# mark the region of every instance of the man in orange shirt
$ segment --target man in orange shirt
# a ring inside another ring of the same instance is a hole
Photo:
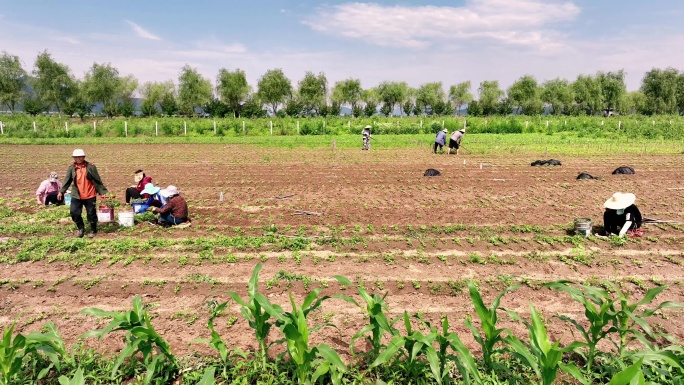
[[[74,184],[71,195],[71,200],[70,213],[72,218],[78,229],[77,237],[82,238],[85,234],[84,223],[82,217],[83,206],[85,206],[88,221],[91,227],[88,237],[93,238],[97,232],[96,195],[107,195],[107,189],[103,184],[95,165],[85,161],[85,152],[81,149],[75,149],[72,154],[74,162],[67,170],[63,184],[58,195],[58,200],[62,199],[63,194],[68,190],[72,183]]]

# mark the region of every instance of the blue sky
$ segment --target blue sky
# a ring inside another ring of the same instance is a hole
[[[148,81],[176,80],[183,65],[190,64],[213,82],[220,68],[245,70],[250,84],[256,89],[257,79],[270,68],[281,68],[295,85],[307,70],[325,73],[330,84],[348,78],[360,78],[363,88],[370,88],[385,80],[407,81],[413,88],[427,82],[442,81],[445,88],[465,80],[472,80],[474,93],[482,80],[499,80],[503,88],[525,74],[532,74],[541,82],[558,77],[573,80],[580,74],[593,74],[597,71],[626,70],[628,90],[637,89],[644,73],[652,68],[674,67],[684,71],[684,2],[672,0],[487,0],[377,1],[373,2],[257,0],[250,1],[124,0],[105,2],[78,0],[0,0],[0,50],[20,56],[26,69],[31,70],[37,54],[46,49],[59,61],[68,65],[76,77],[81,78],[93,63],[111,63],[124,75],[133,74],[141,83]]]

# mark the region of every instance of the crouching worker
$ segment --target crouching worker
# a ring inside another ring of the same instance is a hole
[[[604,203],[605,211],[603,216],[605,233],[607,235],[622,235],[626,234],[631,237],[640,237],[644,234],[641,225],[643,220],[640,211],[634,203],[636,198],[634,194],[630,193],[625,193],[617,192]]]
[[[38,204],[45,205],[64,205],[64,201],[62,196],[62,199],[58,199],[58,195],[61,188],[62,184],[58,179],[58,174],[54,171],[49,174],[48,179],[44,180],[40,185],[36,191],[36,195]]]
[[[161,188],[153,185],[152,183],[147,183],[141,193],[142,196],[147,197],[147,200],[143,203],[138,212],[141,213],[147,210],[151,207],[155,207],[160,208],[166,203],[166,198],[163,197],[161,193]]]
[[[159,192],[167,201],[165,205],[161,208],[151,207],[147,210],[160,215],[155,224],[167,227],[177,225],[188,221],[188,207],[187,203],[183,197],[179,195],[178,189],[175,186],[171,185]]]

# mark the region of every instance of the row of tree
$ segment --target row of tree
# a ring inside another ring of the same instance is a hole
[[[540,83],[532,75],[524,75],[504,91],[497,81],[483,81],[477,90],[478,98],[473,97],[470,80],[450,86],[448,95],[441,82],[426,83],[414,89],[405,82],[386,81],[373,88],[363,89],[360,80],[352,78],[336,82],[331,90],[324,73],[307,72],[295,87],[281,69],[268,70],[258,81],[256,91],[249,85],[244,70],[219,69],[215,84],[188,65],[182,68],[177,82],[147,82],[140,86],[133,75],[123,76],[109,63],[94,63],[81,80],[75,77],[67,65],[56,62],[48,51],[38,53],[32,72],[25,71],[18,56],[4,52],[0,58],[0,103],[13,112],[20,108],[32,115],[51,110],[70,115],[87,116],[98,103],[107,116],[131,116],[138,110],[134,97],[137,91],[141,98],[139,112],[144,116],[167,115],[195,115],[259,117],[269,113],[280,116],[318,116],[339,115],[343,106],[347,106],[354,116],[370,116],[379,113],[386,115],[447,115],[463,113],[467,105],[467,113],[472,116],[506,115],[511,114],[537,115],[547,112],[557,115],[594,115],[603,113],[684,114],[684,74],[675,69],[653,69],[645,74],[640,89],[631,93],[626,90],[624,71],[600,72],[594,75],[579,75],[574,82],[559,78]]]

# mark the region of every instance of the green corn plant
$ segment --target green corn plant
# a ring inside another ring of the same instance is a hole
[[[651,303],[659,293],[667,289],[666,285],[656,287],[648,290],[643,299],[637,302],[629,303],[629,293],[623,293],[614,283],[608,283],[617,296],[616,302],[614,326],[619,336],[619,344],[615,344],[619,355],[623,356],[626,347],[636,339],[646,347],[650,349],[654,348],[653,344],[648,340],[660,337],[673,340],[670,336],[663,334],[656,334],[649,325],[647,319],[660,309],[677,308],[683,308],[684,304],[668,301],[662,302],[654,308],[641,309],[642,306]],[[675,339],[671,342],[678,342]]]
[[[513,350],[512,353],[535,372],[540,381],[544,385],[552,385],[560,368],[564,368],[577,378],[581,379],[580,382],[587,385],[591,383],[582,378],[581,374],[577,368],[563,365],[561,361],[563,353],[577,348],[577,342],[574,342],[568,346],[563,348],[559,348],[560,340],[553,345],[548,338],[546,328],[539,314],[533,305],[530,302],[531,323],[521,319],[515,312],[507,311],[510,316],[513,320],[520,321],[524,323],[528,329],[530,338],[529,347],[516,337],[512,335],[508,335],[505,340]]]
[[[482,349],[485,370],[489,372],[492,368],[492,355],[501,351],[495,348],[496,344],[504,341],[501,334],[505,329],[498,329],[496,326],[498,319],[497,311],[499,307],[501,298],[507,293],[518,288],[519,285],[509,287],[499,294],[494,300],[489,308],[485,306],[481,296],[476,285],[473,281],[469,280],[467,282],[471,299],[481,323],[482,333],[474,326],[470,320],[466,319],[465,324],[472,332],[474,338],[480,345]]]
[[[433,375],[439,384],[450,384],[450,377],[446,365],[447,361],[450,360],[455,363],[463,378],[463,384],[468,385],[472,382],[478,383],[481,381],[474,357],[462,342],[456,333],[449,333],[449,324],[447,316],[442,317],[442,328],[441,333],[427,321],[418,313],[415,317],[425,324],[431,331],[430,336],[438,343],[439,349],[439,353],[434,349],[427,349],[426,354]],[[447,348],[451,348],[458,356],[447,353]]]
[[[201,380],[196,384],[199,385],[215,385],[215,368],[211,367],[206,369]]]
[[[84,385],[86,384],[82,369],[78,367],[78,369],[74,375],[71,379],[65,376],[60,376],[58,379],[60,385]]]
[[[96,308],[83,308],[82,313],[87,315],[113,319],[104,329],[93,330],[83,334],[80,338],[98,337],[98,339],[109,333],[117,331],[126,331],[125,338],[126,346],[122,349],[111,372],[111,376],[115,377],[118,369],[127,357],[131,357],[141,352],[143,358],[143,364],[148,368],[143,384],[150,384],[152,380],[163,383],[170,378],[177,368],[177,360],[171,351],[170,346],[154,329],[150,321],[150,316],[145,310],[140,296],[136,296],[132,301],[133,309],[127,312],[109,312]],[[166,365],[167,369],[161,373],[162,365]],[[154,354],[155,349],[162,354]]]
[[[366,339],[371,343],[372,349],[369,355],[374,360],[382,347],[381,340],[385,333],[393,334],[393,330],[384,312],[387,311],[387,305],[385,299],[387,292],[382,296],[375,294],[371,295],[362,287],[357,284],[357,290],[360,297],[364,302],[363,306],[356,302],[353,298],[342,295],[335,295],[333,297],[342,299],[357,306],[366,313],[369,323],[353,336],[350,342],[350,352],[354,355],[354,348],[356,340],[364,336],[368,333],[372,334]],[[352,286],[352,282],[345,277],[339,275],[334,277],[342,284],[348,286]]]
[[[597,348],[599,342],[607,337],[616,330],[612,326],[616,320],[616,315],[614,309],[614,302],[609,293],[603,289],[591,286],[576,284],[570,281],[561,280],[545,284],[546,287],[567,293],[575,301],[583,305],[585,317],[589,323],[588,329],[577,321],[567,316],[561,315],[556,317],[573,325],[579,332],[584,339],[583,346],[588,348],[588,353],[585,357],[587,364],[585,374],[590,375],[592,372],[592,366],[597,356],[600,352]],[[582,354],[579,348],[576,353]]]
[[[58,370],[60,366],[61,358],[66,355],[63,339],[52,322],[48,322],[45,327],[47,331],[43,333],[36,332],[26,335],[18,334],[12,339],[12,335],[14,331],[15,323],[3,331],[3,338],[0,347],[0,385],[8,385],[13,383],[12,380],[15,375],[21,372],[23,358],[29,355],[42,353],[46,355],[51,362],[50,366],[41,370],[35,379],[39,380],[45,377],[54,365]]]
[[[223,365],[223,376],[227,378],[228,359],[232,352],[235,352],[243,358],[247,359],[247,355],[237,348],[232,351],[230,350],[222,339],[219,333],[215,331],[214,323],[215,319],[220,316],[227,306],[227,302],[217,305],[212,309],[212,313],[208,321],[207,326],[211,333],[211,339],[197,339],[198,342],[206,343],[213,348],[218,351]]]
[[[394,330],[394,336],[389,342],[387,346],[378,356],[368,368],[373,368],[391,362],[392,367],[398,367],[411,378],[417,379],[423,376],[424,363],[419,358],[424,355],[432,357],[437,377],[441,381],[441,373],[437,371],[439,365],[435,349],[432,345],[436,337],[434,334],[423,335],[420,331],[413,331],[408,313],[404,311],[403,318],[407,335],[401,336],[398,330]]]
[[[259,262],[255,267],[248,284],[248,296],[245,301],[235,292],[228,292],[235,302],[242,306],[240,310],[250,326],[254,329],[256,338],[259,344],[262,363],[262,367],[266,367],[267,347],[265,342],[271,328],[275,323],[268,320],[273,316],[263,308],[261,303],[268,303],[271,309],[277,313],[282,314],[283,310],[280,306],[270,303],[263,295],[258,292],[258,286],[259,272],[263,266]]]
[[[256,296],[256,300],[260,303],[262,308],[277,320],[276,324],[283,333],[288,355],[295,365],[295,377],[299,385],[309,385],[316,382],[319,378],[329,372],[331,373],[331,380],[333,384],[341,384],[341,374],[346,372],[346,367],[336,352],[326,344],[313,347],[309,347],[309,334],[327,325],[319,325],[310,329],[307,323],[307,314],[321,306],[322,302],[330,297],[326,296],[318,297],[323,288],[317,288],[308,294],[301,306],[297,306],[290,293],[290,300],[292,308],[292,312],[285,312],[276,308],[263,296]]]
[[[607,385],[645,385],[645,381],[643,373],[641,369],[642,364],[643,360],[640,360],[618,373],[614,375],[614,376]]]

